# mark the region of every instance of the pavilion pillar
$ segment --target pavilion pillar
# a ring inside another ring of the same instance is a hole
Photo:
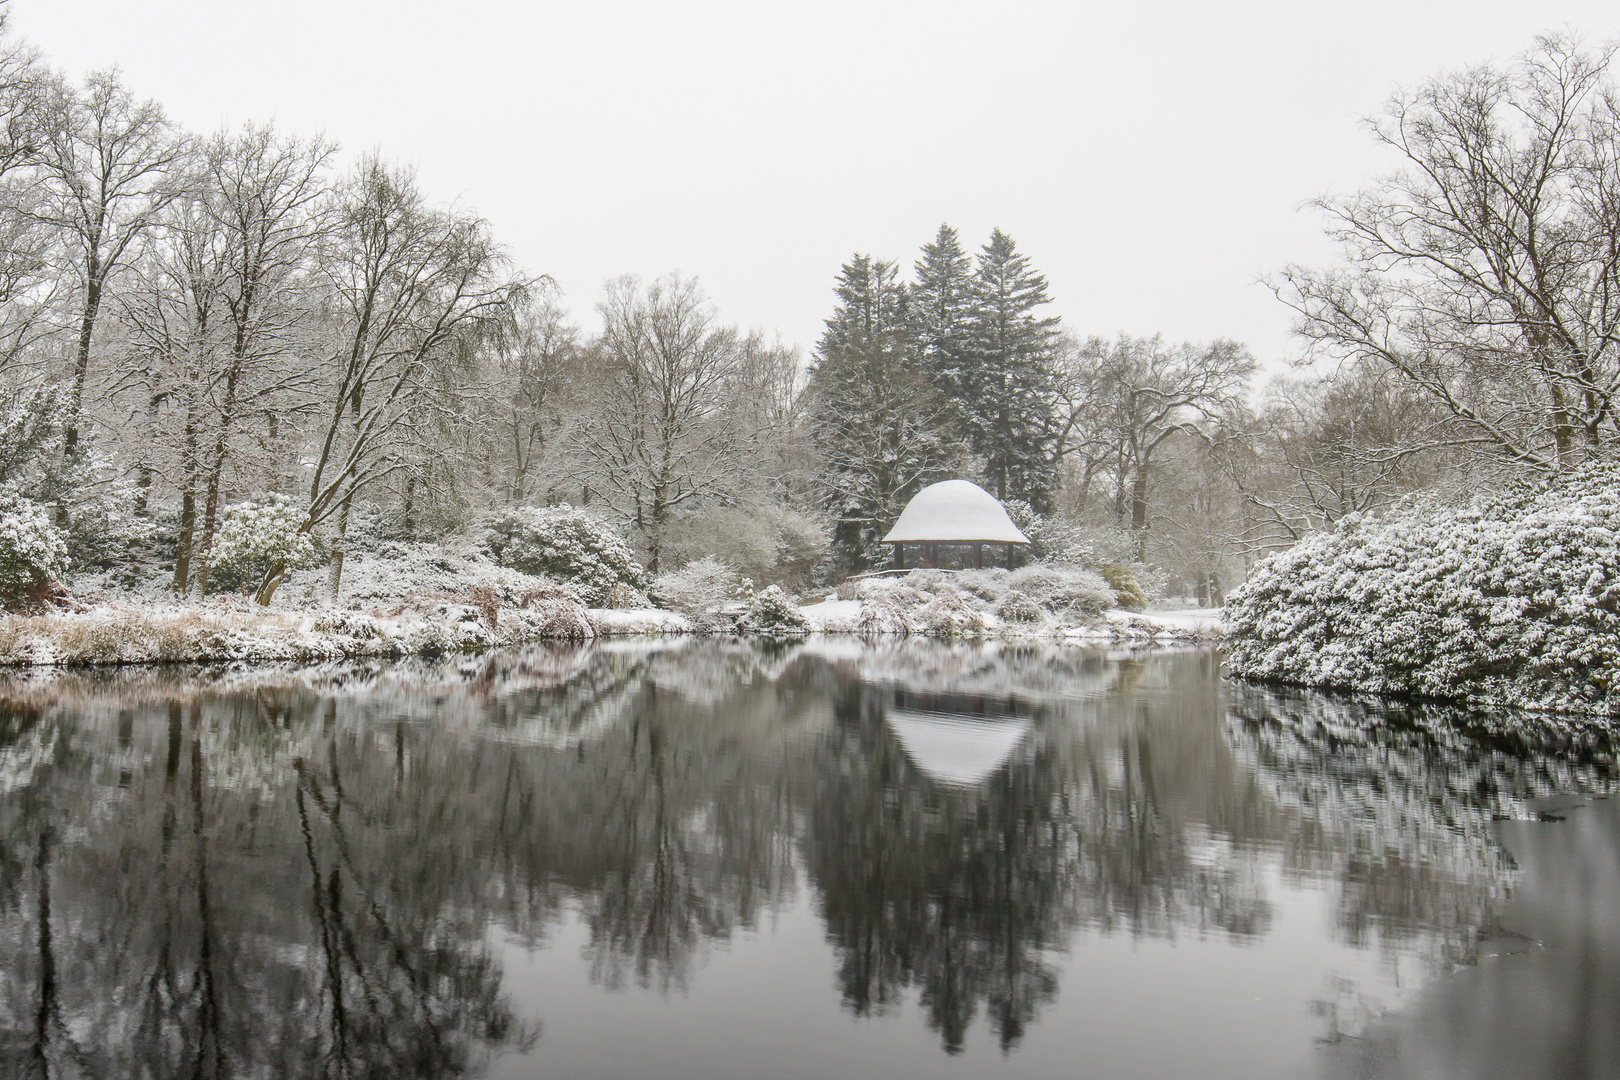
[[[903,542],[893,543],[896,569],[905,569],[904,559]]]
[[[938,566],[937,544],[933,542],[929,542],[926,547],[926,566],[929,568],[934,568]]]
[[[1013,567],[1013,552],[1014,546],[1011,542],[1006,544],[1006,568],[1010,571]]]
[[[975,569],[982,569],[982,543],[976,541],[973,545],[973,565]]]

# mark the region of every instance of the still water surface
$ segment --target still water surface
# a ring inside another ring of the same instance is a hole
[[[298,671],[156,671],[0,679],[0,1076],[937,1077],[1532,1077],[1620,1075],[1620,823],[1615,744],[1602,728],[1362,704],[1223,681],[1215,653],[823,642],[780,647],[684,641],[534,649],[460,661]]]

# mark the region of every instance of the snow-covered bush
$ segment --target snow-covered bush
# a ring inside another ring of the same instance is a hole
[[[738,629],[744,632],[773,637],[796,637],[806,635],[810,629],[808,621],[780,587],[773,585],[754,596],[738,625]]]
[[[652,584],[651,596],[661,606],[685,616],[701,627],[712,625],[719,609],[738,598],[742,578],[738,569],[711,555],[688,563],[679,570],[660,575]]]
[[[647,593],[621,580],[612,587],[603,598],[600,606],[610,609],[627,610],[637,610],[650,609],[653,605]]]
[[[501,513],[491,524],[485,543],[499,564],[533,575],[544,575],[573,585],[590,606],[601,606],[620,582],[639,590],[644,586],[645,573],[626,542],[614,527],[586,511],[564,504],[554,507],[517,507]]]
[[[1486,703],[1613,712],[1620,708],[1620,467],[1596,464],[1540,485],[1521,484],[1473,508],[1408,512],[1383,521],[1355,515],[1262,563],[1227,603],[1227,626],[1234,672],[1261,679]]]
[[[222,589],[237,590],[251,587],[276,560],[284,560],[288,569],[304,569],[322,564],[324,554],[310,533],[302,528],[306,515],[289,495],[274,493],[226,507],[212,550],[211,583]]]
[[[1131,612],[1142,612],[1147,610],[1149,599],[1132,568],[1123,563],[1108,563],[1098,567],[1098,572],[1114,592],[1116,606]]]
[[[21,496],[0,495],[0,606],[12,611],[38,607],[47,592],[67,567],[67,546],[62,533],[52,523],[44,508]]]
[[[1041,608],[1029,595],[1017,590],[1010,590],[1000,599],[995,608],[996,615],[1007,623],[1038,624],[1045,617]]]
[[[123,466],[115,460],[92,458],[81,466],[79,491],[71,502],[64,538],[75,577],[88,569],[110,570],[128,563],[132,557],[148,549],[159,533],[159,525],[150,515],[140,512],[142,491],[124,472]]]
[[[1059,615],[1067,614],[1095,616],[1114,605],[1116,595],[1107,581],[1095,572],[1074,567],[1034,564],[1012,571],[1007,578],[1008,586],[1024,593],[1045,609]]]
[[[980,605],[976,605],[964,594],[949,585],[942,585],[933,591],[932,598],[923,612],[923,619],[930,636],[948,638],[982,635],[987,625]]]
[[[1026,501],[1009,499],[1004,504],[1009,516],[1031,542],[1024,555],[1033,561],[1080,566],[1089,564],[1093,558],[1093,542],[1087,530],[1070,520],[1054,515],[1038,515]]]

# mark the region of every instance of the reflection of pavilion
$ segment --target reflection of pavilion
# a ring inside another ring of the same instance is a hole
[[[943,785],[971,787],[982,783],[1003,767],[1032,731],[1032,717],[1015,713],[1011,700],[959,694],[916,694],[897,692],[884,716],[910,761],[932,780]]]

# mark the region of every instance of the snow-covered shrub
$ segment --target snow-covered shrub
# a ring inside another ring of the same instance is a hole
[[[38,607],[68,565],[67,546],[62,533],[52,524],[46,509],[19,495],[0,496],[0,606],[13,611]]]
[[[302,528],[306,514],[289,495],[274,493],[248,500],[227,507],[212,548],[211,583],[224,590],[239,590],[252,587],[276,560],[284,560],[289,570],[304,569],[320,565],[325,556],[311,534]]]
[[[929,636],[949,638],[963,636],[979,636],[986,628],[986,622],[981,611],[960,592],[947,584],[934,590],[931,600],[923,612],[923,617]]]
[[[743,632],[772,637],[794,637],[806,635],[810,629],[808,621],[778,585],[773,585],[754,596],[737,628]]]
[[[536,639],[582,641],[598,637],[598,628],[581,602],[569,589],[558,586],[537,589],[525,595],[522,601],[523,620],[528,631],[527,637]]]
[[[1520,484],[1474,508],[1412,511],[1382,521],[1355,515],[1263,562],[1229,599],[1226,620],[1234,672],[1256,678],[1370,691],[1554,709],[1620,711],[1620,468],[1607,464],[1586,467],[1539,486]]]
[[[742,577],[736,568],[711,555],[688,563],[679,570],[660,575],[652,584],[651,596],[661,606],[685,616],[702,627],[712,624],[719,609],[738,598]]]
[[[1142,612],[1147,610],[1149,599],[1130,566],[1120,563],[1107,563],[1098,568],[1098,572],[1114,592],[1116,606],[1130,612]]]
[[[64,538],[75,577],[88,569],[108,570],[127,564],[132,557],[149,548],[159,532],[159,525],[152,517],[139,511],[142,492],[117,461],[95,457],[81,466],[80,489],[71,503]]]
[[[1008,571],[1000,568],[963,571],[954,575],[950,581],[951,586],[967,594],[992,606],[998,604],[1008,593]]]
[[[1080,566],[1089,564],[1093,557],[1093,543],[1086,530],[1070,520],[1054,515],[1038,515],[1027,502],[1020,500],[1007,500],[1004,504],[1009,516],[1031,542],[1025,556],[1034,561]]]
[[[1097,573],[1073,567],[1044,564],[1033,564],[1010,572],[1007,577],[1008,586],[1024,593],[1046,610],[1058,615],[1070,614],[1086,616],[1096,616],[1114,604],[1116,595],[1107,581]]]
[[[995,610],[998,617],[1007,622],[1028,624],[1039,623],[1045,616],[1040,606],[1026,594],[1017,590],[1009,590],[997,604]]]
[[[542,575],[572,584],[590,606],[601,606],[616,585],[623,583],[640,590],[646,575],[624,539],[613,526],[582,509],[565,504],[554,507],[518,507],[503,512],[491,524],[485,543],[499,564],[533,575]]]

